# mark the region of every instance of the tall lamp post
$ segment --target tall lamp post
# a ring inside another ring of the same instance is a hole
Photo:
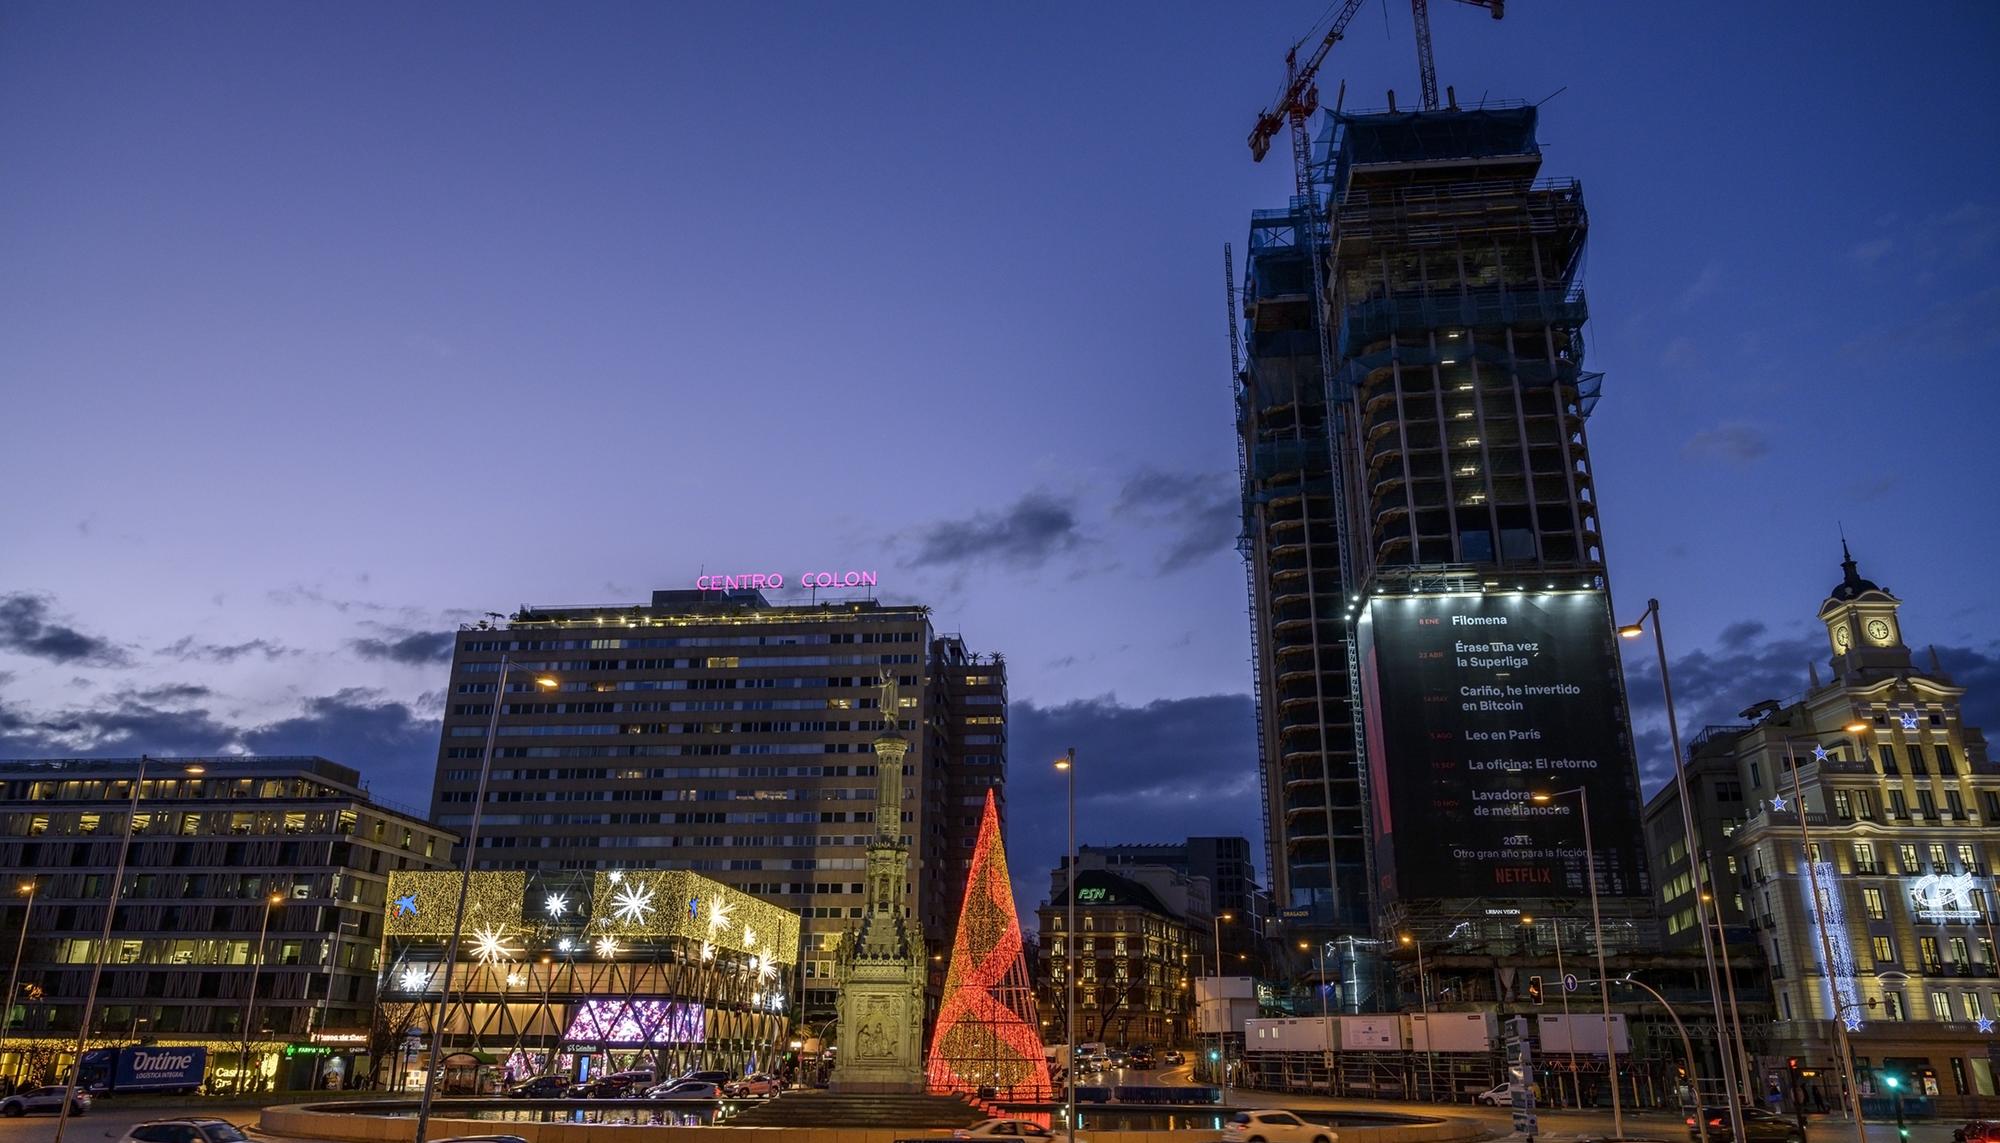
[[[1595,856],[1586,788],[1580,786],[1564,790],[1531,794],[1531,800],[1537,804],[1548,804],[1556,798],[1574,794],[1578,797],[1584,837],[1584,861],[1591,904],[1599,979],[1609,979],[1605,964],[1604,931],[1601,919]],[[1615,1139],[1624,1137],[1622,1105],[1615,1040],[1613,1036],[1608,989],[1600,987],[1603,1031],[1606,1040],[1607,1074],[1612,1094]],[[1742,1139],[1740,1132],[1733,1138]]]
[[[249,1071],[249,1043],[253,1027],[259,979],[267,945],[268,927],[272,910],[284,900],[283,894],[274,892],[266,896],[258,941],[252,960],[252,973],[245,1011],[238,1061],[236,1094],[241,1094],[246,1088]]]
[[[1716,1029],[1716,1042],[1730,1114],[1732,1138],[1739,1141],[1745,1137],[1735,1064],[1732,1057],[1721,982],[1717,970],[1714,941],[1709,929],[1708,910],[1712,903],[1719,926],[1721,914],[1719,901],[1703,902],[1704,864],[1701,859],[1703,851],[1695,823],[1673,698],[1668,660],[1665,650],[1659,600],[1649,598],[1646,609],[1637,622],[1618,627],[1618,634],[1625,639],[1641,637],[1647,620],[1651,619],[1673,754],[1673,767],[1691,878],[1695,891],[1694,903]],[[1702,1103],[1696,1087],[1696,1106],[1698,1114]]]
[[[1077,1039],[1075,1029],[1076,991],[1076,955],[1078,939],[1076,924],[1076,876],[1077,854],[1075,831],[1075,750],[1072,746],[1055,764],[1056,769],[1063,772],[1067,779],[1068,831],[1067,870],[1067,913],[1065,939],[1065,1032],[1067,1043],[1067,1057],[1065,1069],[1065,1112],[1068,1143],[1074,1143],[1076,1114],[1076,1063]]]
[[[464,846],[452,933],[444,952],[443,975],[439,1000],[433,1014],[430,1051],[427,1059],[425,1080],[413,1135],[413,1143],[425,1143],[442,1056],[446,1007],[451,990],[463,925],[472,869],[475,862],[484,802],[493,759],[500,715],[508,699],[508,677],[515,663],[503,652],[482,755],[482,762]],[[544,689],[554,689],[558,680],[546,674],[536,674],[534,685]]]
[[[1420,1001],[1421,1012],[1429,1017],[1427,973],[1425,967],[1422,940],[1408,933],[1400,935],[1399,939],[1402,944],[1415,946],[1419,971]],[[1426,1051],[1427,1071],[1430,1089],[1429,1095],[1431,1099],[1436,1100],[1435,1067],[1435,1049]],[[1426,1029],[1427,1047],[1432,1031],[1426,1018]]]
[[[95,1011],[96,999],[117,907],[122,894],[122,884],[133,835],[136,831],[136,817],[149,757],[142,754],[131,788],[127,814],[98,944],[92,960],[92,970],[83,1011],[80,1019],[69,1080],[69,1090],[60,1107],[53,1143],[62,1143],[80,1076],[82,1057]],[[197,776],[205,771],[203,765],[190,763],[183,766],[183,772]]]
[[[1814,920],[1819,939],[1832,1007],[1833,1027],[1850,1104],[1860,1138],[1866,1140],[1860,1093],[1856,1080],[1846,1015],[1835,975],[1835,960],[1827,927],[1828,898],[1823,896],[1813,849],[1794,742],[1799,740],[1788,736],[1785,743],[1794,794],[1793,802],[1802,842],[1801,860],[1807,869],[1815,914]],[[1862,734],[1869,730],[1868,724],[1857,719],[1844,726],[1843,733]],[[1818,754],[1824,753],[1815,738],[1807,737],[1806,741],[1814,741]]]
[[[1215,1055],[1225,1099],[1229,1085],[1229,1075],[1226,1056],[1226,1031],[1228,1004],[1218,993],[1221,987],[1223,963],[1220,948],[1220,923],[1234,920],[1231,912],[1217,912],[1212,917],[1215,963],[1211,1002],[1221,1001],[1223,1013],[1217,1020],[1217,1043]]]
[[[1320,1014],[1323,1018],[1328,1015],[1326,998],[1325,963],[1324,957],[1325,945],[1323,941],[1318,943],[1316,953],[1316,962],[1319,976],[1315,986],[1320,998]],[[1304,951],[1313,946],[1306,942],[1301,941],[1298,946],[1300,950]]]
[[[32,915],[38,884],[31,878],[17,886],[17,893],[26,896],[26,905],[5,995],[0,997],[0,1047],[4,1047],[12,1022],[12,1013],[26,936],[32,921]]]

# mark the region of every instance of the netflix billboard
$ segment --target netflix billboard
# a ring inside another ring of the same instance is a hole
[[[1362,673],[1378,889],[1390,899],[1569,898],[1587,894],[1581,800],[1571,790],[1587,791],[1600,895],[1641,896],[1648,892],[1636,773],[1611,621],[1601,592],[1568,592],[1375,596],[1361,623]],[[1535,793],[1556,795],[1538,804]]]

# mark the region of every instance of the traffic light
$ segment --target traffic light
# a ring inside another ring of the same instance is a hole
[[[1541,1006],[1544,1002],[1544,978],[1538,974],[1528,977],[1528,996],[1531,1003]]]
[[[1887,1087],[1893,1091],[1900,1087],[1900,1077],[1892,1074],[1884,1076],[1884,1082]]]
[[[1209,1053],[1209,1057],[1212,1062],[1220,1060],[1220,1052],[1212,1048]]]
[[[1787,1059],[1787,1070],[1796,1072],[1800,1070],[1800,1059],[1797,1057],[1791,1057]]]

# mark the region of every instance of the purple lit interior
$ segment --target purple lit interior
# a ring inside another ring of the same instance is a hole
[[[703,1039],[705,1024],[704,1007],[698,1003],[657,1000],[604,1000],[586,1001],[577,1006],[564,1036],[565,1041],[627,1045],[647,1044],[696,1043]]]

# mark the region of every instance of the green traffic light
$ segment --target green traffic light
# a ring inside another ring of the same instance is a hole
[[[1884,1081],[1887,1086],[1892,1089],[1899,1088],[1900,1084],[1899,1078],[1894,1076],[1887,1076]]]

